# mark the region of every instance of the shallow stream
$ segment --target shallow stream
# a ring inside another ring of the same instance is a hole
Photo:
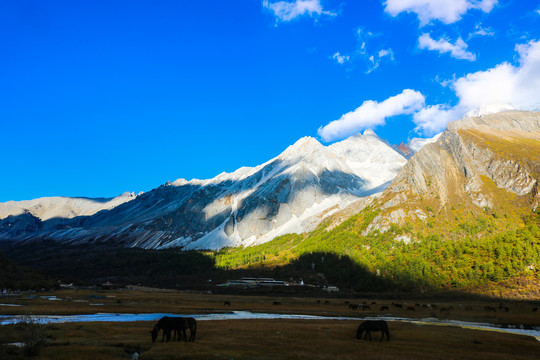
[[[364,318],[342,317],[331,317],[308,315],[257,313],[246,311],[232,311],[234,312],[210,314],[177,314],[161,313],[139,314],[111,313],[102,313],[83,315],[35,315],[31,318],[37,322],[43,324],[47,324],[73,322],[123,322],[146,321],[156,321],[165,316],[188,316],[196,318],[199,321],[222,320],[277,319],[310,320],[345,320],[360,321],[370,319],[407,322],[419,325],[431,325],[454,326],[478,330],[493,331],[525,335],[534,337],[540,342],[540,327],[536,327],[532,329],[526,329],[522,327],[503,327],[494,324],[470,322],[432,318],[415,319],[396,317],[368,317]],[[29,318],[15,315],[5,316],[0,316],[0,325],[14,324]]]

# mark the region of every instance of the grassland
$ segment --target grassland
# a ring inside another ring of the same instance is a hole
[[[535,359],[540,352],[540,342],[531,337],[446,326],[419,325],[394,321],[390,322],[391,342],[379,342],[377,333],[372,342],[354,339],[356,328],[363,317],[385,315],[413,318],[435,317],[487,323],[536,325],[540,324],[540,313],[531,311],[535,303],[508,301],[502,304],[497,301],[477,298],[459,299],[400,299],[403,309],[392,306],[396,299],[356,298],[344,299],[223,295],[142,288],[118,290],[65,290],[36,295],[52,295],[64,300],[54,301],[25,295],[1,300],[5,303],[23,305],[19,307],[0,307],[0,315],[25,313],[40,314],[136,313],[155,313],[194,314],[224,312],[239,310],[256,312],[304,314],[353,317],[359,320],[231,320],[199,321],[196,341],[192,343],[151,343],[149,332],[154,322],[131,322],[73,323],[41,325],[47,339],[35,359],[127,359],[136,351],[140,354],[139,359],[358,359],[512,359]],[[21,328],[17,325],[0,326],[0,344],[12,343],[21,341]],[[26,357],[21,349],[6,345],[0,346],[0,359],[21,359]],[[371,310],[351,310],[348,305],[362,303],[370,304]],[[484,312],[485,305],[498,308],[496,312]],[[453,306],[451,312],[440,312],[440,308]],[[389,311],[379,312],[380,306],[389,306]],[[509,312],[499,309],[500,304],[508,308]],[[424,307],[429,302],[438,308]],[[274,306],[273,301],[280,301],[282,305]],[[223,301],[229,301],[232,306],[225,306]],[[464,306],[471,306],[473,310],[466,311]],[[415,311],[407,310],[408,305],[414,307]]]

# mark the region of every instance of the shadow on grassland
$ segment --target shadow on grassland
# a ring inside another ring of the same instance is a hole
[[[272,267],[257,265],[247,268],[228,270],[216,267],[214,255],[210,252],[183,252],[175,249],[161,250],[148,250],[137,248],[125,248],[113,243],[97,243],[82,245],[68,245],[46,240],[27,245],[9,244],[0,244],[0,249],[9,260],[33,269],[32,274],[48,274],[47,279],[55,278],[81,285],[100,285],[108,282],[120,287],[131,284],[139,284],[152,287],[206,291],[210,290],[215,293],[240,294],[256,294],[302,296],[321,296],[324,286],[336,286],[341,290],[333,296],[379,296],[395,298],[429,298],[433,297],[452,298],[488,298],[458,290],[450,291],[428,291],[421,293],[413,289],[398,285],[390,279],[376,275],[347,256],[324,252],[306,253],[286,264]],[[313,286],[285,286],[256,288],[226,287],[215,286],[244,277],[269,277],[288,282],[302,282]],[[25,277],[25,281],[11,281],[7,287],[25,289],[34,287],[35,282],[29,282]],[[43,275],[35,275],[34,279],[42,280]]]
[[[365,267],[354,262],[351,258],[323,252],[304,254],[288,263],[281,266],[269,267],[256,266],[244,269],[225,270],[217,267],[212,253],[198,252],[183,252],[175,249],[163,250],[148,250],[137,248],[125,248],[112,243],[94,243],[90,245],[68,245],[47,240],[39,242],[34,242],[30,245],[4,244],[2,250],[7,258],[18,263],[66,281],[84,284],[101,284],[109,282],[119,285],[140,284],[148,286],[202,290],[214,288],[216,284],[244,277],[272,277],[279,280],[303,282],[319,287],[333,285],[343,289],[374,292],[396,290],[395,284],[372,273]]]

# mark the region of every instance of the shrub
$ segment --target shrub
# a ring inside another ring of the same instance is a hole
[[[46,335],[44,326],[39,324],[31,315],[24,315],[19,318],[19,321],[17,326],[20,342],[22,345],[23,351],[26,356],[35,356],[39,355],[42,345],[44,345],[46,341]]]

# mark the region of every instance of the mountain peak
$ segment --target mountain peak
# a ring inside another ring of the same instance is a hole
[[[289,159],[296,158],[308,155],[325,149],[326,147],[322,145],[319,141],[312,137],[307,136],[300,139],[290,146],[281,154],[279,156],[280,159]]]
[[[292,145],[293,148],[300,149],[305,149],[317,147],[318,148],[322,146],[323,146],[319,141],[314,138],[309,136],[306,136],[301,138]]]
[[[372,137],[376,137],[379,138],[377,134],[371,129],[365,129],[363,135],[364,137],[368,136]]]

